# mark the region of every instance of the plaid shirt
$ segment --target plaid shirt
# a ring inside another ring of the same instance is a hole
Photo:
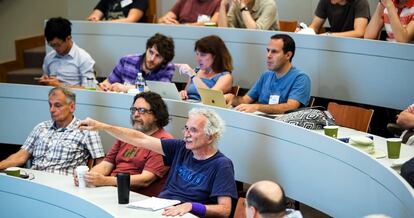
[[[77,124],[80,122],[74,117],[72,121],[66,128],[57,128],[52,120],[42,122],[36,126],[26,140],[22,148],[28,151],[32,156],[32,169],[58,173],[67,175],[72,173],[75,168],[80,165],[86,165],[87,160],[90,156],[95,159],[104,156],[104,152],[98,132],[81,130],[77,129]]]
[[[108,76],[108,80],[111,84],[114,83],[119,83],[124,84],[124,81],[134,85],[138,72],[141,72],[145,80],[162,81],[167,82],[171,82],[173,76],[175,71],[174,65],[171,62],[166,65],[161,65],[161,67],[147,74],[142,70],[142,66],[143,56],[145,53],[141,55],[136,54],[132,55],[129,55],[122,57],[116,67],[114,68],[112,73]]]

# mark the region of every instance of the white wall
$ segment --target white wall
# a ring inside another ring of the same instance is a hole
[[[67,14],[68,12],[67,17],[72,20],[85,20],[87,16],[91,13],[93,9],[99,1],[100,0],[69,0],[68,3]]]
[[[67,17],[67,4],[68,0],[38,0],[34,1],[20,0],[4,0],[0,2],[0,56],[0,63],[8,61],[15,60],[15,50],[14,41],[17,39],[26,38],[43,34],[43,21],[47,18],[55,16],[60,16]]]

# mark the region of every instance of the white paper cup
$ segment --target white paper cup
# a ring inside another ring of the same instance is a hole
[[[87,171],[88,173],[89,168],[86,166],[78,166],[76,169],[76,171],[78,179],[78,185],[80,188],[84,188],[86,187],[86,183],[84,179],[84,176]]]

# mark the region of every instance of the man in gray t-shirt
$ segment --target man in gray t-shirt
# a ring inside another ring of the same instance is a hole
[[[309,27],[313,29],[317,34],[323,25],[326,19],[328,19],[330,26],[330,32],[325,34],[329,35],[360,38],[363,37],[370,18],[370,12],[369,5],[367,0],[320,0],[317,7],[315,11],[315,15],[311,24]]]

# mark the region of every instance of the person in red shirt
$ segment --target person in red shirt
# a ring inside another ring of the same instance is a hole
[[[164,165],[162,155],[147,149],[137,147],[119,140],[116,141],[102,162],[95,166],[88,172],[84,176],[86,182],[88,186],[117,186],[116,175],[119,173],[131,173],[131,190],[135,191],[148,196],[157,196],[162,189],[165,183],[169,168]],[[169,139],[173,136],[162,128],[169,123],[169,114],[166,105],[158,93],[151,92],[144,92],[137,94],[134,98],[133,104],[130,109],[131,113],[131,121],[133,128],[146,134],[161,139]],[[78,184],[75,172],[75,185],[79,185]]]
[[[387,41],[395,42],[410,43],[414,43],[414,0],[381,0],[377,5],[377,7],[373,15],[371,20],[368,25],[364,37],[366,39],[378,39],[378,38],[383,27],[385,28],[387,35]]]
[[[182,24],[202,26],[207,22],[217,23],[218,21],[220,2],[222,0],[178,0],[172,8],[163,17],[159,18],[158,23],[167,24]]]

